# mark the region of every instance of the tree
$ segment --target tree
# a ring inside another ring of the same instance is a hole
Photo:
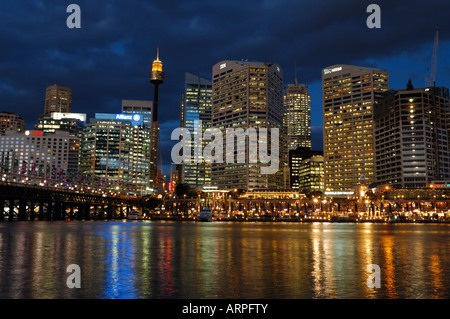
[[[181,184],[177,184],[175,188],[175,192],[178,197],[182,197],[185,195],[188,197],[197,197],[197,193],[195,189],[189,185],[187,184],[183,184],[179,183]]]

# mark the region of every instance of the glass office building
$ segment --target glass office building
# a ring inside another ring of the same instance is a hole
[[[150,168],[150,139],[151,131],[146,127],[144,127],[144,118],[139,114],[113,114],[97,113],[94,118],[87,123],[82,147],[82,172],[88,176],[93,176],[97,179],[100,188],[108,189],[130,193],[143,194],[148,193]]]
[[[185,87],[181,103],[181,112],[180,121],[181,127],[188,128],[193,137],[191,144],[191,157],[193,161],[190,163],[184,163],[179,166],[179,170],[182,183],[190,185],[199,189],[204,185],[209,185],[211,182],[211,164],[205,162],[201,153],[196,156],[194,149],[195,141],[200,141],[202,150],[204,149],[207,143],[204,139],[200,139],[199,132],[203,136],[206,129],[211,128],[212,83],[209,79],[190,73],[185,73]]]

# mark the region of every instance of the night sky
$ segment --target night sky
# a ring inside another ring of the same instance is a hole
[[[165,82],[160,88],[160,110],[161,142],[163,149],[164,173],[169,173],[170,151],[175,142],[170,140],[170,132],[179,125],[180,98],[184,87],[184,73],[190,72],[210,78],[212,66],[222,60],[268,61],[280,64],[283,69],[285,85],[293,82],[295,65],[299,82],[309,85],[312,103],[313,149],[322,149],[321,69],[336,64],[349,64],[374,67],[389,71],[391,89],[404,88],[410,77],[415,87],[422,87],[431,64],[435,25],[440,25],[437,85],[450,87],[450,1],[373,1],[293,1],[281,0],[259,1],[250,0],[230,1],[166,1],[104,0],[36,1],[22,0],[12,1],[0,0],[0,109],[20,114],[31,130],[44,109],[45,88],[53,84],[67,86],[73,89],[72,113],[87,113],[90,118],[97,112],[120,113],[122,99],[153,100],[153,87],[149,82],[149,71],[158,46],[164,64]],[[67,6],[73,2],[81,7],[81,29],[70,29],[66,26]],[[381,8],[381,29],[370,29],[366,26],[367,6],[376,2]]]

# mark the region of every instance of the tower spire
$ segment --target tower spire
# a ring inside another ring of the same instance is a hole
[[[298,84],[297,75],[296,62],[295,60],[294,67],[294,82],[296,86]]]

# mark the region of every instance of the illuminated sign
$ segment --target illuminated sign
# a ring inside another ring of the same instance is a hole
[[[281,67],[277,66],[277,71],[280,72],[280,68]]]
[[[324,69],[324,75],[325,75],[336,72],[341,71],[342,71],[343,68],[341,67],[335,67],[337,68],[329,69]]]
[[[69,119],[77,119],[83,122],[86,122],[86,114],[80,113],[68,113],[52,112],[51,115],[52,118],[58,120],[66,118]]]
[[[353,192],[337,191],[326,191],[325,194],[327,196],[347,196],[352,195],[355,193]]]
[[[25,135],[29,136],[30,134],[34,136],[43,136],[43,131],[25,131]]]
[[[143,125],[143,117],[139,114],[118,114],[100,113],[96,113],[95,116],[96,119],[109,120],[131,121],[131,125]]]
[[[220,64],[220,69],[222,69],[226,67],[226,63],[222,63],[224,64]]]
[[[434,183],[430,184],[430,188],[450,188],[450,182],[436,182],[438,183]]]
[[[120,120],[131,120],[133,119],[132,115],[124,114],[116,114],[115,117],[115,119]]]

